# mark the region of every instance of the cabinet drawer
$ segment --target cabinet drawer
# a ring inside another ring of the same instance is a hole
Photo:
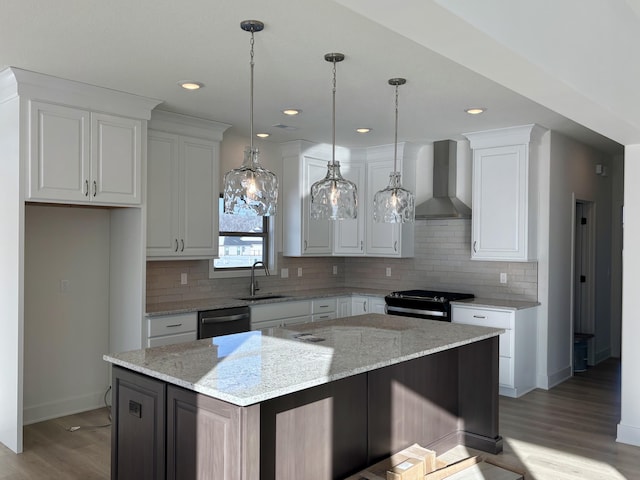
[[[512,327],[513,312],[506,311],[466,308],[454,307],[452,310],[453,322],[497,328],[511,329]]]
[[[278,319],[270,320],[256,321],[258,322],[251,321],[251,330],[260,330],[268,328],[277,328],[282,326],[282,320]]]
[[[334,312],[330,312],[315,314],[312,317],[312,321],[314,322],[326,320],[333,319],[337,318],[337,315],[335,311]]]
[[[328,298],[312,300],[312,314],[318,314],[328,312],[335,312],[337,309],[337,300],[334,296],[334,298]]]
[[[173,344],[193,341],[197,340],[197,331],[189,332],[171,335],[152,337],[147,339],[147,347],[153,347]]]
[[[197,313],[193,312],[194,313],[188,313],[175,315],[159,316],[150,317],[147,319],[148,327],[148,337],[162,336],[197,331]]]
[[[310,301],[296,301],[290,302],[286,301],[273,304],[250,306],[252,323],[268,320],[278,320],[290,317],[295,317],[309,315],[310,313]]]

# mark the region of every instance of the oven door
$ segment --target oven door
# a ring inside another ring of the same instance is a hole
[[[422,302],[414,300],[394,298],[386,299],[385,312],[389,315],[397,315],[404,317],[425,318],[429,320],[438,320],[444,322],[450,322],[448,305],[440,303],[430,302]]]

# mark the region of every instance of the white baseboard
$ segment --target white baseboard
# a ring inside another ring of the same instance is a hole
[[[626,425],[619,423],[617,427],[617,435],[616,442],[623,443],[636,446],[640,446],[640,427],[634,426]]]
[[[572,367],[569,365],[554,373],[550,375],[537,375],[537,383],[536,387],[548,390],[572,377]]]
[[[67,398],[32,406],[24,406],[23,413],[23,424],[26,425],[64,416],[104,407],[104,395],[107,388],[106,386],[103,392],[95,392],[83,395]]]

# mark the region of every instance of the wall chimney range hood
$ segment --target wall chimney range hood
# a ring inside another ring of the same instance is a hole
[[[457,166],[457,143],[452,140],[434,141],[433,148],[433,197],[416,206],[415,219],[471,218],[471,209],[458,198],[456,188]]]

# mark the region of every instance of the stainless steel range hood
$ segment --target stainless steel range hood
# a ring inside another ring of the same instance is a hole
[[[416,206],[416,219],[471,218],[471,209],[458,198],[456,188],[457,164],[457,143],[451,140],[435,141],[433,147],[433,197]]]

